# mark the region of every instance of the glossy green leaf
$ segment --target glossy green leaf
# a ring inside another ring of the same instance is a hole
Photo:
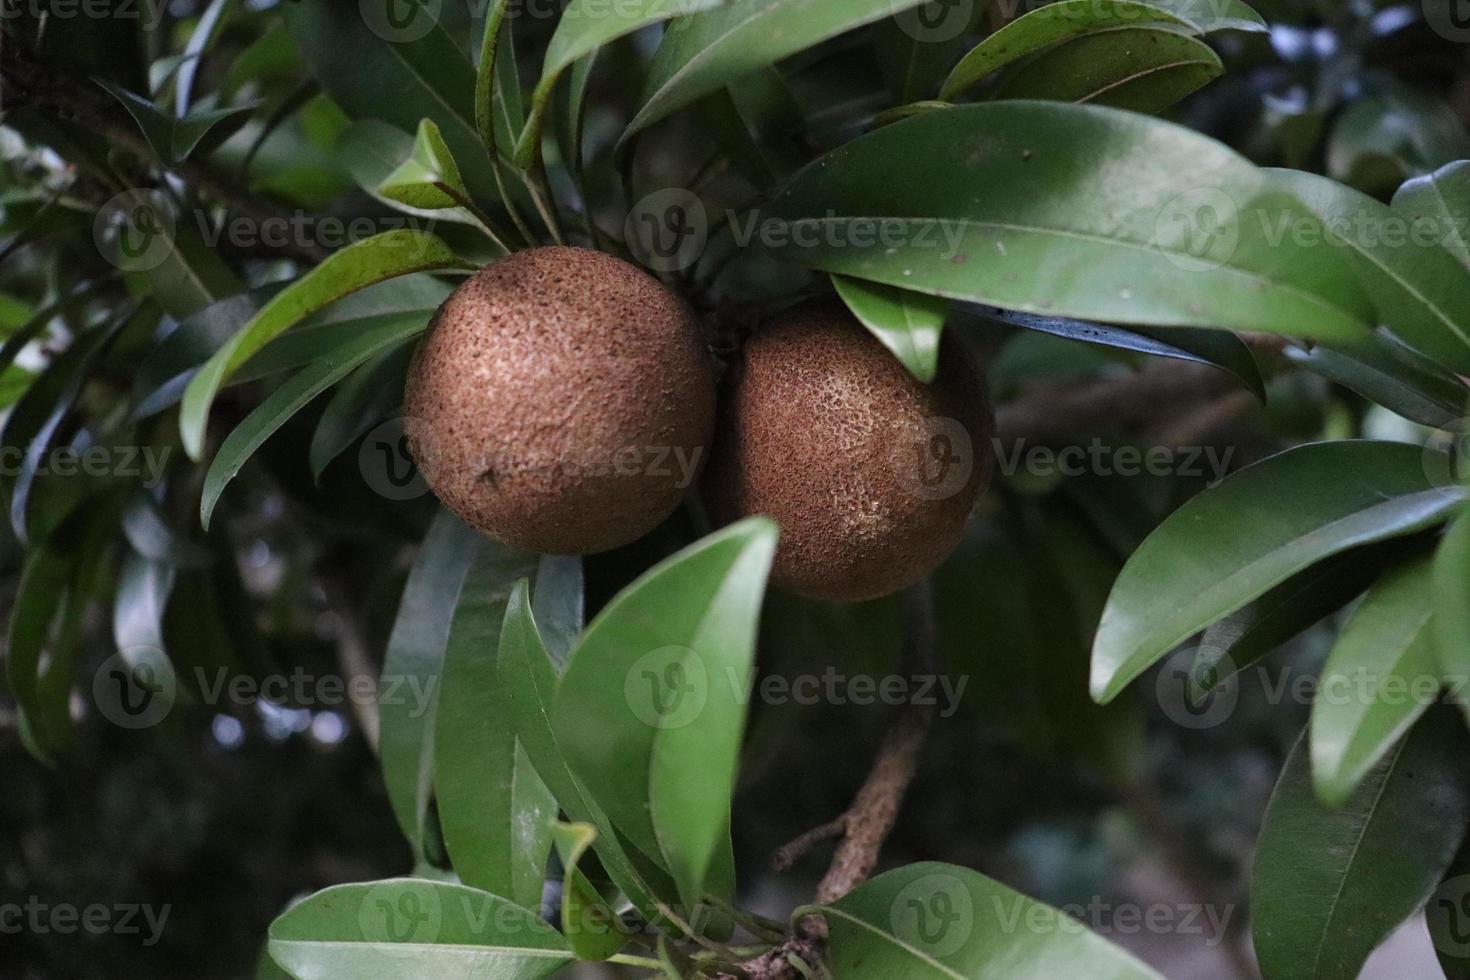
[[[468,574],[453,619],[445,654],[434,736],[435,794],[444,840],[455,869],[464,883],[508,897],[528,908],[539,907],[558,807],[517,738],[509,703],[517,694],[507,688],[512,684],[529,684],[529,677],[499,670],[499,650],[507,606],[518,601],[512,590],[527,590],[526,581],[515,582],[534,565],[534,559],[487,541]]]
[[[383,180],[377,191],[383,197],[424,210],[438,210],[461,206],[467,199],[468,194],[456,163],[437,125],[429,118],[420,121],[411,156]]]
[[[1153,23],[1172,23],[1199,33],[1222,29],[1266,30],[1264,22],[1245,3],[1231,2],[1224,6],[1195,2],[1159,3],[1130,0],[1062,0],[1030,11],[1008,23],[971,50],[951,72],[942,87],[940,98],[951,101],[1000,68],[1061,41],[1113,27],[1133,27]]]
[[[1220,144],[1173,124],[1118,110],[1047,102],[1006,101],[936,110],[889,125],[858,138],[802,170],[775,199],[759,231],[762,244],[782,258],[805,266],[927,293],[1025,311],[1126,324],[1246,329],[1323,338],[1361,336],[1372,321],[1372,308],[1336,250],[1304,247],[1268,234],[1276,221],[1315,222],[1303,207],[1270,186],[1262,171]]]
[[[656,566],[617,596],[588,627],[562,677],[552,719],[567,762],[634,845],[667,861],[686,907],[693,908],[703,896],[711,863],[728,833],[729,811],[745,715],[758,615],[778,533],[774,523],[752,517],[705,538]]]
[[[936,374],[940,336],[950,303],[942,298],[834,275],[832,280],[837,292],[854,316],[897,357],[914,376],[925,383],[931,382]]]
[[[1158,980],[1159,974],[1062,911],[1036,901],[970,869],[926,861],[881,874],[833,904],[810,909],[825,918],[830,932],[830,964],[836,980],[1010,980],[1015,978],[1084,976],[1098,980]]]
[[[530,114],[516,148],[515,159],[518,166],[528,169],[539,151],[539,139],[544,118],[549,108],[556,84],[563,72],[579,59],[591,54],[604,45],[647,26],[685,15],[697,16],[701,12],[720,6],[726,0],[632,0],[628,3],[609,5],[599,0],[570,0],[563,11],[556,30],[547,45],[541,77],[532,95]],[[681,29],[676,25],[670,31]]]
[[[392,208],[425,219],[471,224],[476,221],[467,211],[457,208],[432,209],[416,207],[381,194],[380,188],[414,152],[416,138],[408,133],[378,119],[362,119],[352,122],[338,139],[333,157],[361,190]]]
[[[1322,670],[1310,724],[1311,760],[1317,796],[1329,807],[1340,806],[1373,768],[1440,694],[1440,674],[1434,648],[1432,620],[1434,603],[1430,561],[1427,556],[1409,560],[1386,572],[1371,589],[1345,625]]]
[[[351,445],[370,431],[400,406],[405,375],[412,351],[411,346],[405,345],[379,355],[358,368],[340,384],[325,407],[314,431],[309,450],[309,460],[313,478],[319,481],[324,470]]]
[[[345,342],[322,354],[316,360],[273,391],[226,437],[210,464],[201,495],[201,523],[207,530],[215,506],[224,490],[258,448],[275,432],[315,397],[368,360],[406,342],[423,331],[425,326],[420,315],[411,315],[394,317],[355,334]]]
[[[1313,792],[1306,735],[1297,741],[1268,804],[1255,855],[1251,887],[1252,928],[1262,975],[1278,980],[1354,980],[1371,951],[1399,924],[1422,908],[1454,854],[1470,820],[1470,781],[1461,764],[1465,752],[1462,722],[1448,709],[1433,709],[1369,776],[1340,809],[1326,809]]]
[[[185,448],[191,459],[201,459],[209,411],[220,386],[256,351],[294,324],[340,298],[372,284],[417,272],[451,269],[469,270],[474,267],[456,257],[444,242],[431,234],[405,229],[382,233],[341,249],[276,296],[207,361],[185,390],[179,423]]]
[[[552,725],[553,702],[558,683],[557,673],[541,639],[526,594],[518,593],[507,612],[500,648],[500,670],[511,675],[504,688],[513,693],[510,708],[514,714],[516,731],[533,763],[562,809],[573,821],[592,824],[599,832],[595,845],[598,857],[614,883],[650,921],[656,921],[662,897],[672,894],[673,887],[665,875],[654,881],[626,852],[606,814],[584,784],[569,768]]]
[[[1206,44],[1193,37],[1187,29],[1164,25],[1111,28],[1078,37],[1040,54],[1008,73],[994,92],[997,99],[1039,99],[1104,105],[1145,113],[1158,113],[1213,80],[1225,70],[1217,54]]]
[[[422,859],[429,802],[432,791],[434,750],[433,735],[436,706],[441,689],[443,664],[453,613],[483,539],[447,511],[440,511],[426,534],[406,584],[387,647],[379,685],[379,753],[389,800],[400,826],[414,850],[416,859]]]
[[[532,912],[496,896],[465,886],[414,878],[334,886],[310,896],[280,915],[269,927],[269,952],[276,962],[300,980],[361,980],[368,977],[391,977],[395,980],[443,980],[447,977],[474,977],[486,980],[535,980],[553,973],[574,959],[564,937]]]
[[[1428,471],[1424,449],[1406,444],[1362,441],[1302,445],[1248,466],[1188,501],[1160,525],[1129,558],[1112,591],[1094,642],[1090,688],[1095,699],[1104,703],[1181,642],[1321,560],[1358,546],[1401,536],[1442,522],[1464,506],[1466,492],[1437,485]]]
[[[597,837],[596,828],[586,823],[557,823],[554,828],[554,840],[564,871],[561,916],[562,927],[577,957],[586,960],[604,960],[619,951],[628,941],[617,917],[579,868],[579,863]]]
[[[475,72],[464,50],[426,6],[409,11],[413,17],[431,19],[429,23],[409,22],[411,37],[391,40],[373,27],[356,4],[289,4],[283,9],[291,36],[323,88],[352,120],[379,120],[407,134],[416,131],[422,118],[432,119],[439,127],[475,200],[488,203],[499,199],[494,170],[475,125],[474,102]]]
[[[1470,274],[1440,245],[1414,240],[1403,226],[1403,218],[1375,199],[1322,177],[1298,171],[1272,170],[1271,177],[1306,203],[1325,223],[1334,244],[1350,255],[1376,308],[1379,321],[1409,345],[1460,374],[1470,374]]]
[[[164,164],[175,164],[185,159],[214,128],[225,121],[238,118],[253,111],[260,103],[253,103],[214,110],[194,112],[180,118],[163,111],[148,100],[106,80],[98,79],[97,83],[116,99],[134,120],[154,151]]]
[[[1194,697],[1202,698],[1208,691],[1258,661],[1368,590],[1380,570],[1380,546],[1352,550],[1325,560],[1289,578],[1240,609],[1208,627],[1201,638],[1189,675]]]
[[[670,24],[651,63],[639,108],[625,133],[623,139],[753,71],[833,37],[918,5],[924,0],[845,0],[841,4],[822,0],[730,0],[719,8],[676,19]]]
[[[1447,164],[1432,173],[1411,179],[1398,188],[1390,205],[1411,221],[1411,235],[1422,235],[1449,251],[1463,266],[1470,268],[1470,197],[1470,161],[1462,160]]]
[[[1461,417],[1466,399],[1470,394],[1465,385],[1452,375],[1391,337],[1375,333],[1352,343],[1335,347],[1316,345],[1308,349],[1291,346],[1284,351],[1290,360],[1321,376],[1344,386],[1406,418],[1433,428],[1448,428]]]
[[[1470,513],[1454,520],[1438,547],[1433,570],[1434,617],[1437,658],[1443,675],[1450,688],[1462,696],[1470,694]]]

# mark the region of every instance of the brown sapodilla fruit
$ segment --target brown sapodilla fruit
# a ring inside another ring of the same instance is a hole
[[[715,417],[715,381],[710,355],[694,317],[678,297],[645,272],[615,257],[581,248],[543,247],[517,253],[488,265],[456,289],[441,306],[412,360],[405,393],[405,428],[414,457],[433,493],[465,522],[514,547],[548,554],[595,553],[627,543],[652,529],[676,507],[707,453]]]
[[[723,387],[714,449],[701,485],[712,517],[723,523],[756,513],[772,516],[783,530],[770,579],[779,587],[810,598],[855,602],[888,594],[913,583],[935,568],[957,545],[977,494],[990,476],[992,417],[982,378],[954,339],[943,341],[936,380],[929,386],[917,380],[840,303],[805,304],[764,324],[749,339]]]

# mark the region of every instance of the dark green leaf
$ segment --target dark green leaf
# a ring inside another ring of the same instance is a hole
[[[656,566],[617,596],[588,627],[562,677],[554,712],[554,728],[568,763],[635,847],[666,859],[687,909],[703,897],[710,865],[728,833],[729,811],[744,721],[758,615],[777,535],[773,522],[753,517],[709,536]]]
[[[931,383],[936,373],[940,336],[950,303],[942,298],[834,275],[832,281],[839,295],[857,319],[894,354],[918,380]]]
[[[1384,573],[1347,621],[1323,668],[1310,723],[1311,760],[1317,796],[1329,807],[1340,806],[1364,778],[1440,694],[1440,676],[1431,623],[1434,605],[1430,558],[1425,556],[1406,561]]]
[[[1447,164],[1434,172],[1405,182],[1393,196],[1392,207],[1410,219],[1412,236],[1423,234],[1452,253],[1464,267],[1470,268],[1470,186],[1470,161],[1462,160]]]
[[[557,823],[554,828],[554,840],[564,871],[561,916],[562,926],[577,957],[586,960],[605,960],[624,946],[628,940],[620,921],[578,867],[581,859],[591,846],[597,835],[595,827],[586,823]]]
[[[453,619],[445,654],[434,738],[435,795],[445,844],[457,872],[464,883],[511,898],[524,907],[539,907],[558,807],[517,738],[510,701],[525,694],[530,677],[498,669],[500,643],[507,605],[521,601],[511,590],[527,590],[526,581],[515,582],[532,568],[535,560],[487,541],[467,577]],[[510,690],[510,684],[520,684],[521,691]]]
[[[388,797],[400,826],[419,860],[423,855],[426,822],[433,781],[433,724],[442,678],[442,667],[454,609],[483,539],[446,511],[440,511],[429,529],[407,581],[388,645],[379,686],[380,738],[379,750]]]
[[[1368,777],[1341,809],[1327,810],[1313,792],[1306,735],[1297,741],[1269,803],[1256,850],[1251,886],[1254,944],[1263,974],[1276,980],[1354,980],[1369,954],[1392,930],[1423,907],[1463,837],[1470,814],[1470,782],[1461,763],[1465,754],[1463,727],[1451,710],[1431,710],[1412,732]]]
[[[1357,546],[1401,536],[1442,522],[1464,506],[1466,492],[1435,484],[1422,448],[1398,443],[1347,441],[1300,446],[1251,465],[1180,506],[1130,557],[1112,591],[1094,643],[1091,686],[1093,697],[1104,703],[1181,642],[1317,562]]]
[[[175,164],[185,159],[214,127],[227,120],[247,114],[259,106],[259,102],[215,110],[196,112],[180,118],[161,110],[150,101],[105,80],[98,79],[97,83],[117,99],[136,122],[159,159],[166,164]]]
[[[1431,361],[1404,347],[1394,338],[1373,334],[1352,343],[1335,347],[1316,345],[1308,349],[1291,346],[1286,349],[1286,357],[1311,371],[1344,386],[1406,418],[1434,428],[1446,428],[1460,419],[1468,392],[1464,384]]]
[[[401,404],[404,378],[413,348],[405,345],[379,355],[356,370],[339,386],[325,407],[314,431],[309,452],[309,460],[314,480],[319,480],[326,467],[351,445],[391,414]]]
[[[585,623],[585,580],[582,557],[547,555],[541,558],[537,569],[532,610],[549,655],[554,664],[564,665]]]
[[[932,294],[1045,314],[1129,324],[1247,329],[1324,338],[1362,336],[1373,312],[1346,263],[1331,249],[1308,248],[1272,236],[1273,222],[1315,222],[1302,206],[1270,188],[1264,173],[1220,144],[1172,124],[1117,110],[1057,103],[1009,101],[941,109],[903,120],[852,141],[799,173],[772,203],[762,242],[780,256],[806,266]]]
[[[384,179],[378,190],[379,195],[418,209],[435,211],[459,206],[466,201],[467,195],[459,169],[437,125],[430,119],[424,119],[420,123],[410,156]]]
[[[1303,172],[1274,170],[1271,177],[1300,198],[1322,219],[1331,236],[1328,243],[1342,246],[1353,259],[1361,280],[1377,309],[1378,321],[1411,346],[1460,374],[1470,374],[1470,274],[1436,243],[1427,244],[1408,235],[1404,218],[1374,199],[1322,177]]]
[[[1437,656],[1444,678],[1459,695],[1470,693],[1470,515],[1462,515],[1453,522],[1438,547],[1433,575]]]

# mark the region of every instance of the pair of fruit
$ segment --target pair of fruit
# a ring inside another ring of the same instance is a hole
[[[701,489],[712,518],[722,524],[756,512],[773,517],[783,529],[771,581],[789,591],[815,598],[854,601],[894,592],[926,575],[953,549],[989,468],[990,411],[981,381],[960,350],[946,343],[934,384],[920,384],[838,304],[804,305],[772,319],[754,333],[727,377],[718,411],[714,366],[698,325],[684,303],[657,280],[620,259],[585,249],[547,247],[521,252],[487,266],[447,298],[413,359],[405,399],[410,447],[427,482],[442,502],[469,524],[514,547],[545,553],[595,553],[626,543],[650,531],[672,512],[702,467]]]

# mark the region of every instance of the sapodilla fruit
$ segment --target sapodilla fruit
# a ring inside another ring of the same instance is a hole
[[[747,340],[742,357],[724,381],[714,449],[701,485],[711,516],[722,524],[757,512],[775,518],[782,532],[771,576],[772,584],[805,597],[853,602],[889,594],[915,582],[936,567],[957,545],[978,492],[991,476],[993,419],[981,377],[955,340],[943,341],[936,380],[929,386],[917,380],[842,305],[826,302],[801,306],[764,324]]]
[[[690,310],[661,283],[629,263],[597,251],[566,247],[543,247],[512,254],[485,267],[454,291],[438,310],[410,365],[405,395],[405,429],[413,456],[433,493],[466,523],[513,547],[543,554],[599,553],[633,540],[654,528],[676,507],[707,455],[715,412],[715,379],[710,355]]]

